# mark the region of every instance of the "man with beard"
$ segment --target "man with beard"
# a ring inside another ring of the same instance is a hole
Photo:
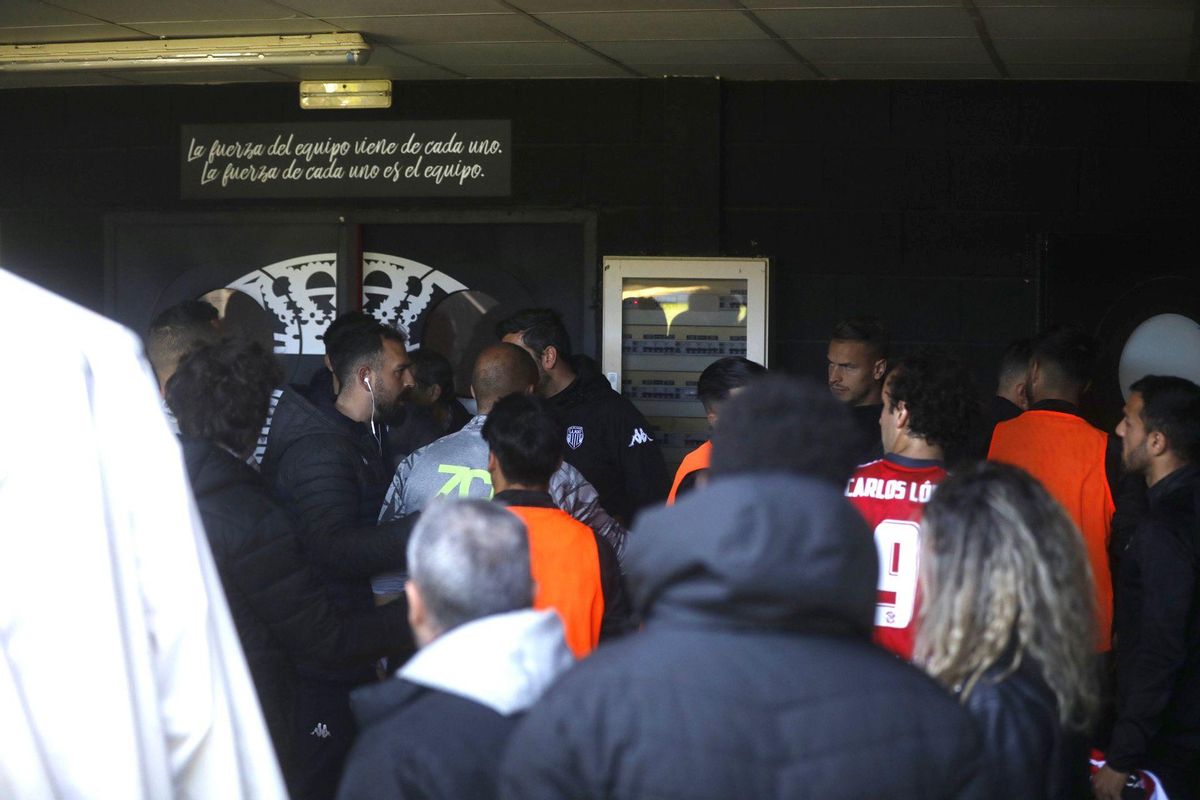
[[[402,407],[402,397],[414,385],[403,335],[388,326],[355,324],[329,344],[328,353],[339,391],[333,404],[316,406],[290,387],[284,388],[273,416],[261,472],[277,498],[297,519],[304,554],[317,573],[329,582],[331,594],[344,612],[367,611],[375,606],[369,580],[372,575],[404,569],[407,539],[414,519],[410,517],[375,525],[390,475],[381,455],[380,427],[394,420]],[[297,670],[312,683],[302,689],[312,704],[309,714],[312,732],[297,744],[297,762],[312,770],[312,781],[301,780],[313,797],[332,797],[355,728],[347,697],[351,689],[376,677],[372,669],[340,670]],[[330,776],[329,784],[312,785]]]
[[[1143,479],[1148,488],[1148,511],[1140,520],[1119,563],[1115,616],[1115,644],[1117,675],[1117,720],[1106,752],[1107,764],[1093,778],[1093,794],[1102,800],[1121,797],[1130,771],[1152,771],[1172,800],[1200,798],[1200,512],[1200,387],[1180,377],[1148,376],[1132,384],[1129,399],[1115,433],[1122,439],[1122,461],[1127,471]]]
[[[659,446],[650,433],[650,424],[629,399],[616,392],[588,360],[573,357],[569,335],[560,316],[551,309],[526,309],[498,323],[496,333],[504,342],[516,345],[528,352],[537,366],[539,377],[538,393],[547,399],[564,424],[566,444],[565,461],[578,470],[597,491],[605,511],[623,525],[628,526],[638,511],[647,506],[660,504],[667,494],[670,482]]]

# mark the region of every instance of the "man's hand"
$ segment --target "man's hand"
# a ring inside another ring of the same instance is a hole
[[[1098,800],[1120,800],[1122,791],[1128,778],[1128,773],[1117,771],[1106,765],[1099,770],[1092,778],[1092,789],[1094,797]]]

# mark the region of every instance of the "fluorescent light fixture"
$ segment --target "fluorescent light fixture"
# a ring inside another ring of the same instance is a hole
[[[159,68],[180,68],[210,65],[275,66],[321,64],[357,65],[366,63],[371,51],[370,45],[357,33],[318,34],[93,42],[10,45],[0,46],[0,72],[95,70]]]
[[[363,108],[390,108],[392,99],[392,85],[390,80],[365,80],[361,81],[300,81],[300,106],[304,109]]]

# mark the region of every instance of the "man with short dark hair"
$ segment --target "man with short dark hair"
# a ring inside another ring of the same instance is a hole
[[[593,369],[581,370],[573,363],[570,339],[563,322],[556,312],[548,309],[529,309],[498,323],[497,332],[503,341],[520,346],[534,358],[539,374],[538,392],[550,401],[565,425],[566,461],[578,469],[599,492],[601,503],[610,515],[627,527],[642,507],[661,502],[668,492],[669,480],[659,446],[650,435],[647,420],[628,399],[614,391],[603,376]]]
[[[160,394],[165,397],[167,383],[174,373],[181,358],[194,347],[200,344],[214,342],[220,338],[217,309],[207,302],[200,300],[188,300],[169,307],[154,318],[143,338],[147,358],[150,362],[158,382]],[[179,434],[178,424],[164,399],[163,410],[173,433]]]
[[[1029,403],[1026,387],[1033,342],[1028,338],[1015,340],[1008,345],[1002,355],[997,373],[997,383],[995,392],[989,399],[986,409],[970,439],[966,455],[971,459],[986,459],[995,427],[1000,423],[1016,417],[1028,409]]]
[[[1080,398],[1092,379],[1098,345],[1094,338],[1076,326],[1058,326],[1047,331],[1035,340],[1029,367],[1026,390],[1032,400],[1028,411],[996,426],[987,458],[1021,467],[1038,479],[1064,508],[1084,537],[1095,584],[1099,636],[1098,649],[1102,652],[1111,649],[1112,611],[1112,582],[1107,546],[1111,532],[1119,465],[1111,463],[1109,436],[1084,420],[1079,409]]]
[[[339,791],[339,800],[366,800],[370,798],[422,798],[429,800],[486,800],[495,796],[501,753],[519,717],[573,661],[556,613],[529,609],[535,591],[531,577],[529,543],[520,519],[485,501],[436,502],[423,516],[407,545],[411,576],[406,587],[410,619],[420,650],[390,681],[356,691],[352,702],[361,727]]]
[[[875,613],[875,642],[908,661],[912,657],[919,603],[918,580],[921,517],[933,491],[946,477],[945,452],[964,443],[978,410],[974,387],[967,371],[959,363],[936,351],[922,351],[904,358],[888,373],[883,392],[883,409],[878,423],[885,455],[881,459],[859,466],[848,482],[845,493],[872,529],[880,562]]]
[[[405,544],[413,519],[375,525],[390,475],[382,459],[378,427],[395,417],[405,388],[412,385],[403,336],[394,329],[375,323],[369,326],[352,325],[331,345],[329,356],[340,390],[332,406],[316,406],[290,387],[283,390],[273,415],[261,471],[277,498],[296,518],[306,559],[328,581],[335,601],[346,611],[369,611],[375,603],[369,580],[373,575],[405,568]],[[313,704],[312,736],[302,739],[299,759],[320,775],[337,774],[350,745],[354,725],[348,702],[350,688],[375,678],[372,669],[322,670],[307,675],[315,685],[327,688],[325,704]],[[320,795],[331,796],[335,785],[320,787]]]
[[[704,407],[710,429],[716,424],[720,407],[729,397],[747,384],[751,379],[766,372],[763,366],[743,357],[731,356],[718,359],[706,367],[700,374],[697,385],[697,397]],[[673,504],[680,495],[692,489],[698,480],[709,468],[711,456],[711,441],[707,441],[684,457],[677,472],[667,499],[667,505]]]
[[[827,382],[832,395],[848,407],[859,431],[859,436],[851,448],[861,463],[880,456],[878,422],[882,407],[882,390],[884,378],[887,373],[890,341],[882,321],[877,318],[864,316],[844,319],[834,326],[827,352]]]
[[[711,479],[703,490],[640,516],[626,566],[645,629],[606,647],[567,672],[514,732],[501,771],[502,795],[508,798],[797,798],[885,797],[892,800],[990,797],[978,733],[969,714],[930,679],[871,644],[877,558],[868,529],[841,493],[853,465],[844,445],[853,428],[846,411],[822,385],[781,376],[763,376],[726,402],[714,432]]]
[[[1136,529],[1120,563],[1115,617],[1117,680],[1117,720],[1105,755],[1108,764],[1094,777],[1094,794],[1102,800],[1118,800],[1129,771],[1148,770],[1158,777],[1170,799],[1200,797],[1200,386],[1179,377],[1149,376],[1134,383],[1116,432],[1121,439],[1125,469],[1142,476],[1148,489],[1149,510]]]
[[[551,478],[561,465],[564,446],[561,427],[542,398],[523,394],[511,394],[495,403],[485,421],[481,433],[489,448],[487,466],[495,493],[494,498],[523,520],[529,535],[532,571],[536,587],[535,608],[554,608],[561,616],[571,650],[580,658],[591,652],[601,640],[622,634],[629,615],[619,563],[610,545],[598,534],[557,507],[548,491]]]

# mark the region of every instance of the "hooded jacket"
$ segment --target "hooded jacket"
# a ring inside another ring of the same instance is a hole
[[[319,409],[291,388],[284,389],[273,414],[261,472],[277,498],[299,523],[299,532],[307,560],[324,576],[338,581],[339,598],[352,608],[367,609],[373,606],[368,579],[374,574],[404,568],[406,544],[414,520],[395,520],[386,525],[375,525],[388,480],[378,443],[363,424],[352,421],[333,409]]]
[[[576,359],[577,378],[563,390],[547,399],[558,415],[566,431],[565,460],[582,474],[599,494],[600,503],[610,515],[628,526],[641,508],[662,503],[671,483],[658,443],[651,437],[650,425],[629,399],[614,391],[606,379],[588,360]],[[614,543],[620,557],[623,549]]]
[[[561,622],[553,611],[523,610],[481,618],[448,631],[418,652],[390,682],[357,690],[351,699],[361,727],[339,791],[339,800],[416,798],[485,800],[495,796],[500,755],[517,719],[574,660],[565,643]]]
[[[287,756],[294,731],[290,723],[296,688],[295,664],[308,662],[329,666],[365,665],[405,644],[410,652],[413,646],[406,618],[406,604],[400,603],[349,617],[338,612],[302,556],[295,527],[285,511],[272,500],[260,476],[252,468],[206,440],[184,439],[182,444],[189,477],[212,552],[268,725],[281,757]]]
[[[516,729],[502,768],[502,796],[509,798],[866,798],[975,798],[988,796],[978,733],[968,713],[926,675],[871,645],[876,569],[875,545],[863,521],[833,485],[793,476],[758,474],[721,478],[669,507],[644,514],[634,532],[627,567],[635,604],[647,620],[643,631],[603,647],[564,676]]]

